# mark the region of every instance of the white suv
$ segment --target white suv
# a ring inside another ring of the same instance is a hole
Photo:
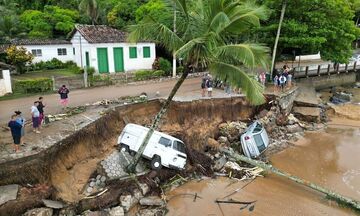
[[[259,156],[263,151],[265,151],[269,144],[269,139],[266,131],[264,127],[257,121],[253,123],[247,128],[245,133],[241,135],[241,144],[243,151],[244,155],[250,158],[255,158]]]
[[[166,134],[156,131],[155,130],[148,143],[142,155],[143,157],[151,160],[151,165],[152,169],[159,170],[163,166],[170,168],[183,169],[186,163],[187,156],[185,152],[185,147],[184,143],[180,140],[176,138]],[[120,146],[121,151],[127,151],[133,153],[138,151],[149,129],[140,125],[134,124],[127,124],[120,135],[118,139],[118,143]]]

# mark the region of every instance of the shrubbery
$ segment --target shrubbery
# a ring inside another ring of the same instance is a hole
[[[29,65],[28,68],[29,71],[45,70],[64,69],[69,69],[73,71],[75,73],[79,73],[83,72],[76,64],[76,63],[72,61],[68,61],[64,63],[59,60],[55,58],[51,59],[53,60],[47,61],[42,61]]]
[[[14,82],[14,92],[19,93],[38,93],[42,92],[51,91],[52,89],[53,82],[52,79],[48,78],[39,78],[37,79],[23,80],[19,80]]]
[[[153,69],[156,70],[160,70],[164,71],[166,76],[167,76],[171,75],[172,67],[172,65],[170,61],[164,58],[160,57],[161,58],[156,58],[152,66]]]
[[[161,77],[166,75],[166,73],[164,71],[160,70],[154,70],[156,71],[148,70],[140,70],[136,72],[135,73],[135,78],[133,78],[137,81],[146,80],[153,78],[156,78]]]

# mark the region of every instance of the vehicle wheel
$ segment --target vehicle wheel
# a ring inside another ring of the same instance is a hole
[[[151,163],[151,168],[154,170],[160,170],[162,167],[161,162],[161,158],[159,156],[155,155],[152,160]]]
[[[121,144],[120,151],[121,152],[129,152],[129,146],[127,145]]]

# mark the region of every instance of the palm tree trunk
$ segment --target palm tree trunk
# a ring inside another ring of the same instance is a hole
[[[271,68],[270,75],[271,73],[271,78],[273,77],[273,73],[275,62],[276,55],[278,43],[281,31],[282,24],[284,17],[286,9],[287,1],[288,0],[284,0],[283,3],[281,13],[279,24],[275,41],[273,52],[272,59]]]
[[[310,182],[302,179],[298,177],[282,171],[276,168],[261,161],[254,160],[226,149],[221,149],[221,151],[225,153],[235,160],[244,162],[261,168],[265,170],[273,173],[282,177],[284,177],[297,183],[322,193],[326,195],[340,204],[345,204],[354,209],[359,210],[360,210],[360,204],[358,201],[345,197],[330,190]]]
[[[136,166],[138,163],[150,139],[152,135],[157,128],[164,114],[166,113],[169,106],[173,98],[180,87],[186,78],[189,72],[189,67],[187,67],[182,75],[173,88],[165,103],[163,105],[161,109],[157,114],[150,128],[150,129],[146,135],[138,151],[130,164],[128,165],[127,170],[130,173],[134,173],[135,171]]]

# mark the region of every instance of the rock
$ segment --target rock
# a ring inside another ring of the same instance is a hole
[[[119,201],[125,212],[127,212],[134,206],[138,203],[138,198],[137,200],[134,196],[130,195],[124,195],[120,196],[120,197]]]
[[[297,124],[293,125],[288,125],[286,128],[287,132],[290,133],[294,133],[301,132],[304,130]]]
[[[278,114],[276,118],[276,125],[281,126],[287,125],[288,124],[288,120],[286,116],[282,114]]]
[[[140,188],[143,195],[146,195],[150,190],[150,188],[147,184],[143,183],[139,183],[139,188]]]
[[[243,169],[235,162],[229,161],[223,166],[227,169],[236,170],[236,171],[240,171]]]
[[[228,138],[224,136],[221,136],[218,138],[218,142],[222,144],[228,144],[229,143]]]
[[[0,205],[1,205],[9,201],[14,200],[17,198],[18,188],[19,190],[19,185],[14,184],[10,185],[0,186]]]
[[[166,211],[164,208],[156,208],[154,209],[142,209],[138,212],[137,212],[136,216],[160,216],[165,215]]]
[[[63,205],[65,204],[59,201],[57,201],[42,199],[44,200],[42,200],[45,206],[51,208],[55,209],[59,209],[64,208],[65,205]]]
[[[89,210],[84,212],[80,215],[83,216],[109,216],[109,213],[105,211],[91,211]]]
[[[227,162],[227,160],[225,156],[222,156],[221,158],[215,161],[214,170],[217,171],[221,170]]]
[[[303,121],[310,122],[320,122],[320,119],[321,109],[316,107],[295,107],[293,111],[295,117]]]
[[[216,141],[216,140],[212,138],[208,138],[207,143],[209,147],[214,149],[218,149],[220,145],[220,143]]]
[[[161,206],[165,205],[165,202],[160,198],[156,196],[152,196],[148,197],[145,197],[140,199],[140,205],[147,206]]]
[[[72,207],[67,207],[69,208],[64,208],[60,210],[59,215],[60,216],[75,216],[77,215],[75,209]]]
[[[258,118],[262,118],[266,116],[267,116],[267,115],[269,111],[265,109],[263,110],[258,114]]]
[[[123,216],[125,215],[124,210],[121,206],[116,206],[118,207],[111,208],[109,212],[109,216]]]
[[[288,124],[291,125],[298,123],[299,121],[292,113],[290,115],[289,113],[288,120]]]
[[[24,216],[52,216],[53,214],[53,209],[49,208],[37,208],[35,209],[28,210],[25,214],[24,212]]]

